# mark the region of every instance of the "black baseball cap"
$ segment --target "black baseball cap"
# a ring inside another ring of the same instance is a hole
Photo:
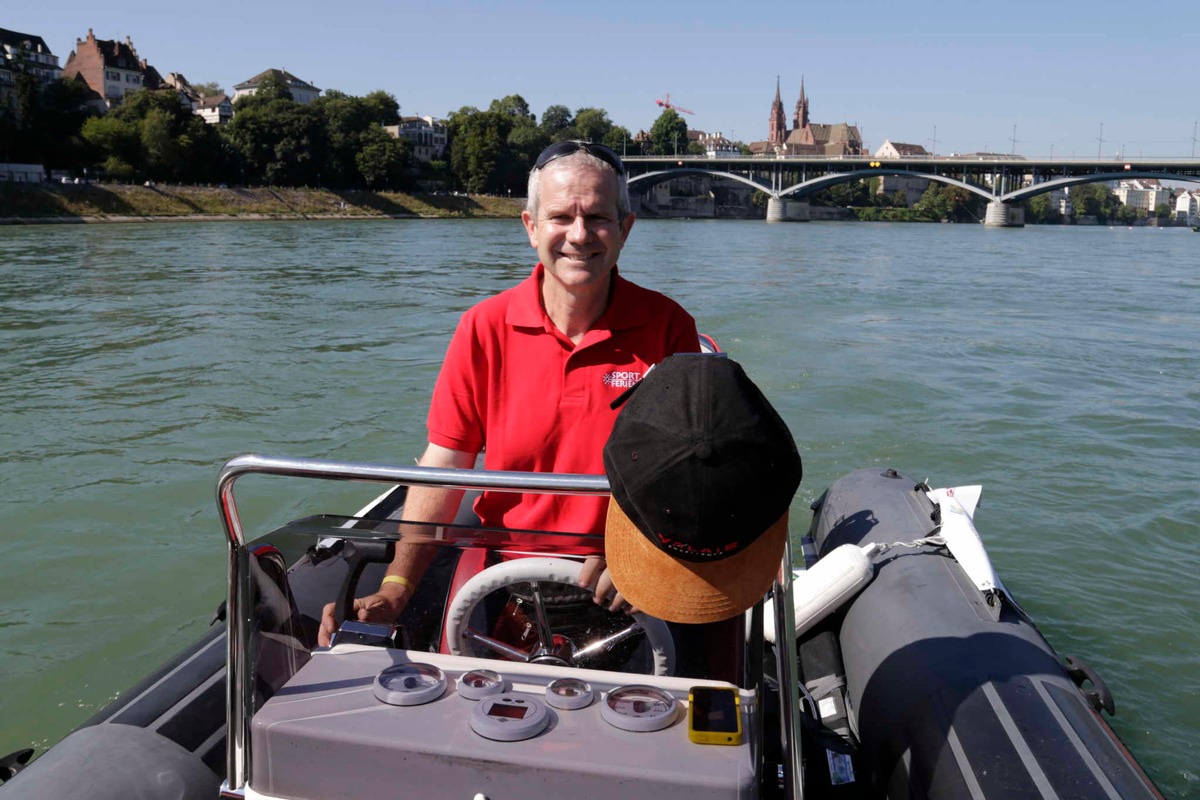
[[[602,454],[611,490],[606,529],[606,560],[616,588],[635,608],[665,620],[689,623],[718,621],[739,614],[762,598],[779,572],[788,530],[788,508],[801,479],[802,465],[792,435],[780,416],[738,363],[722,355],[679,353],[654,366],[626,399]]]

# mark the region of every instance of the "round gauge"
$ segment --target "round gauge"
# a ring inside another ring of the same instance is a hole
[[[511,686],[510,682],[494,671],[486,669],[477,669],[463,674],[458,681],[458,694],[462,697],[469,700],[479,700],[485,697],[506,692]]]
[[[566,710],[575,710],[584,708],[592,703],[594,695],[592,687],[586,682],[576,678],[561,678],[551,682],[546,688],[545,697],[547,703],[556,708]]]
[[[673,723],[677,714],[678,704],[673,695],[666,691],[649,685],[627,685],[610,690],[604,697],[601,707],[601,714],[605,721],[622,730],[637,732],[657,731]]]
[[[405,706],[419,705],[430,702],[442,696],[448,684],[442,670],[432,664],[414,663],[394,665],[383,670],[376,677],[373,687],[374,695],[381,701],[392,705]]]
[[[542,732],[550,723],[550,713],[545,704],[536,698],[514,693],[504,693],[483,698],[470,712],[469,723],[473,731],[484,738],[500,741],[518,741],[531,738]]]

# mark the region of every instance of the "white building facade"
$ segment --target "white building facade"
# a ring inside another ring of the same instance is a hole
[[[1161,205],[1169,205],[1171,201],[1171,192],[1162,186],[1155,180],[1129,180],[1119,182],[1118,186],[1114,191],[1121,203],[1136,209],[1143,209],[1152,214]]]
[[[401,118],[399,125],[384,126],[386,131],[394,137],[406,139],[410,143],[414,159],[424,163],[443,158],[448,141],[448,133],[446,125],[430,116],[409,116]]]
[[[288,89],[294,101],[303,105],[310,104],[319,97],[321,90],[313,85],[293,75],[285,70],[275,69],[269,69],[243,82],[235,85],[233,99],[234,103],[241,97],[253,95],[257,92],[261,83],[267,76],[272,74],[281,79]]]

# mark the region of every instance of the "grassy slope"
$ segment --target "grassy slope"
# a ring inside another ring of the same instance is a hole
[[[37,220],[51,218],[179,217],[192,216],[293,218],[300,217],[337,217],[360,218],[406,216],[431,217],[518,217],[522,207],[521,201],[507,198],[475,196],[415,195],[388,192],[336,191],[322,189],[222,188],[191,186],[157,186],[32,184],[0,183],[0,218]]]

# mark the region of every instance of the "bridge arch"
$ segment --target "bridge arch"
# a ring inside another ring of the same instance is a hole
[[[831,173],[796,184],[780,191],[779,196],[784,197],[791,195],[798,197],[805,197],[835,185],[871,177],[892,175],[917,178],[958,187],[991,201],[998,199],[996,195],[986,189],[948,176],[882,168],[871,168],[847,173]]]
[[[1131,170],[1123,171],[1065,177],[1042,182],[1007,193],[994,199],[1007,203],[1019,202],[1058,189],[1089,184],[1141,178],[1159,180],[1174,180],[1186,182],[1200,182],[1200,176],[1192,175]]]
[[[702,175],[710,177],[725,178],[742,183],[755,189],[773,195],[771,188],[748,177],[728,172],[710,169],[691,167],[682,167],[645,173],[629,177],[628,184],[630,188],[645,189],[657,184],[685,175]]]

